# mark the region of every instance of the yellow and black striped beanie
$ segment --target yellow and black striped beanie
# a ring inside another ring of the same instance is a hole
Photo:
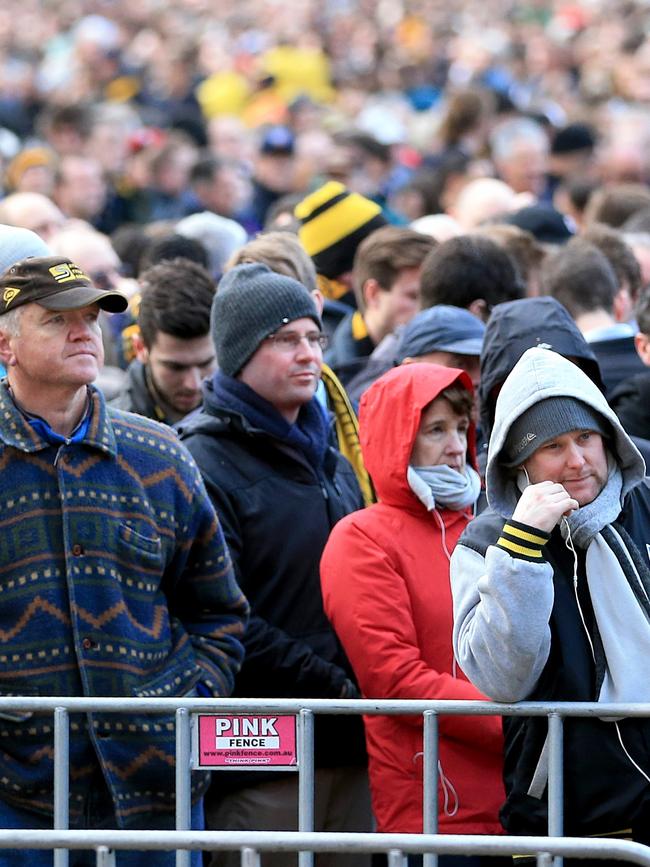
[[[294,214],[301,222],[298,234],[303,246],[312,259],[318,273],[330,279],[334,279],[351,270],[356,249],[362,240],[375,230],[387,224],[379,205],[358,193],[350,192],[342,183],[330,181],[309,195],[296,206]]]

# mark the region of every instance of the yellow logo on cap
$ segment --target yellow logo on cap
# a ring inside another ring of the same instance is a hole
[[[49,268],[49,272],[58,284],[80,279],[91,282],[90,278],[77,266],[73,264],[63,263]]]
[[[12,301],[16,298],[21,291],[19,288],[7,287],[3,294],[3,299],[5,303],[5,309],[10,305]]]

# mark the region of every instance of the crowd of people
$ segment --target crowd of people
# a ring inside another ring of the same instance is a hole
[[[436,0],[221,3],[192,0],[137,4],[30,0],[0,11],[0,309],[0,549],[0,695],[447,699],[625,702],[648,700],[643,647],[650,651],[650,500],[644,463],[650,452],[650,232],[649,7],[639,2],[440,3]],[[475,715],[440,718],[439,821],[441,833],[544,835],[548,819],[548,745],[544,720]],[[420,716],[324,716],[315,721],[315,827],[325,831],[423,831],[423,730]],[[175,822],[173,719],[88,713],[71,722],[70,827],[170,828]],[[624,838],[650,844],[649,722],[604,715],[565,721],[565,829],[569,835]],[[45,714],[0,713],[0,826],[8,828],[51,828],[53,729]],[[192,828],[223,830],[297,829],[298,795],[295,775],[242,771],[192,777]],[[193,853],[193,866],[235,867],[240,852]],[[366,867],[369,856],[318,855],[318,867]],[[444,857],[442,865],[499,865],[499,859]],[[144,866],[151,855],[118,852],[119,867]],[[20,850],[2,850],[0,866],[23,863]],[[29,863],[51,867],[52,853],[33,850]],[[263,867],[285,867],[287,854],[267,853]],[[85,867],[89,854],[73,853],[70,863]]]

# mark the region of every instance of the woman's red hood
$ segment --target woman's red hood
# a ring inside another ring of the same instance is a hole
[[[364,461],[380,501],[397,506],[412,505],[416,498],[407,481],[407,471],[415,439],[418,431],[423,410],[448,387],[459,384],[473,394],[471,381],[467,373],[461,370],[428,363],[413,363],[394,368],[379,378],[361,397],[359,414],[360,438]],[[468,462],[476,468],[475,426],[472,421],[468,434]]]

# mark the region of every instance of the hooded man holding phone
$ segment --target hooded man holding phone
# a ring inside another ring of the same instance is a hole
[[[626,702],[650,700],[646,661],[650,650],[650,498],[643,460],[596,385],[574,363],[545,348],[526,350],[506,380],[498,398],[489,446],[486,479],[489,508],[468,525],[451,558],[451,577],[454,606],[454,647],[459,664],[479,690],[496,700]],[[567,718],[564,732],[565,834],[628,837],[647,844],[650,813],[650,724],[644,719]],[[504,719],[506,801],[500,816],[509,834],[545,834],[547,823],[548,744],[546,719],[512,717]]]

